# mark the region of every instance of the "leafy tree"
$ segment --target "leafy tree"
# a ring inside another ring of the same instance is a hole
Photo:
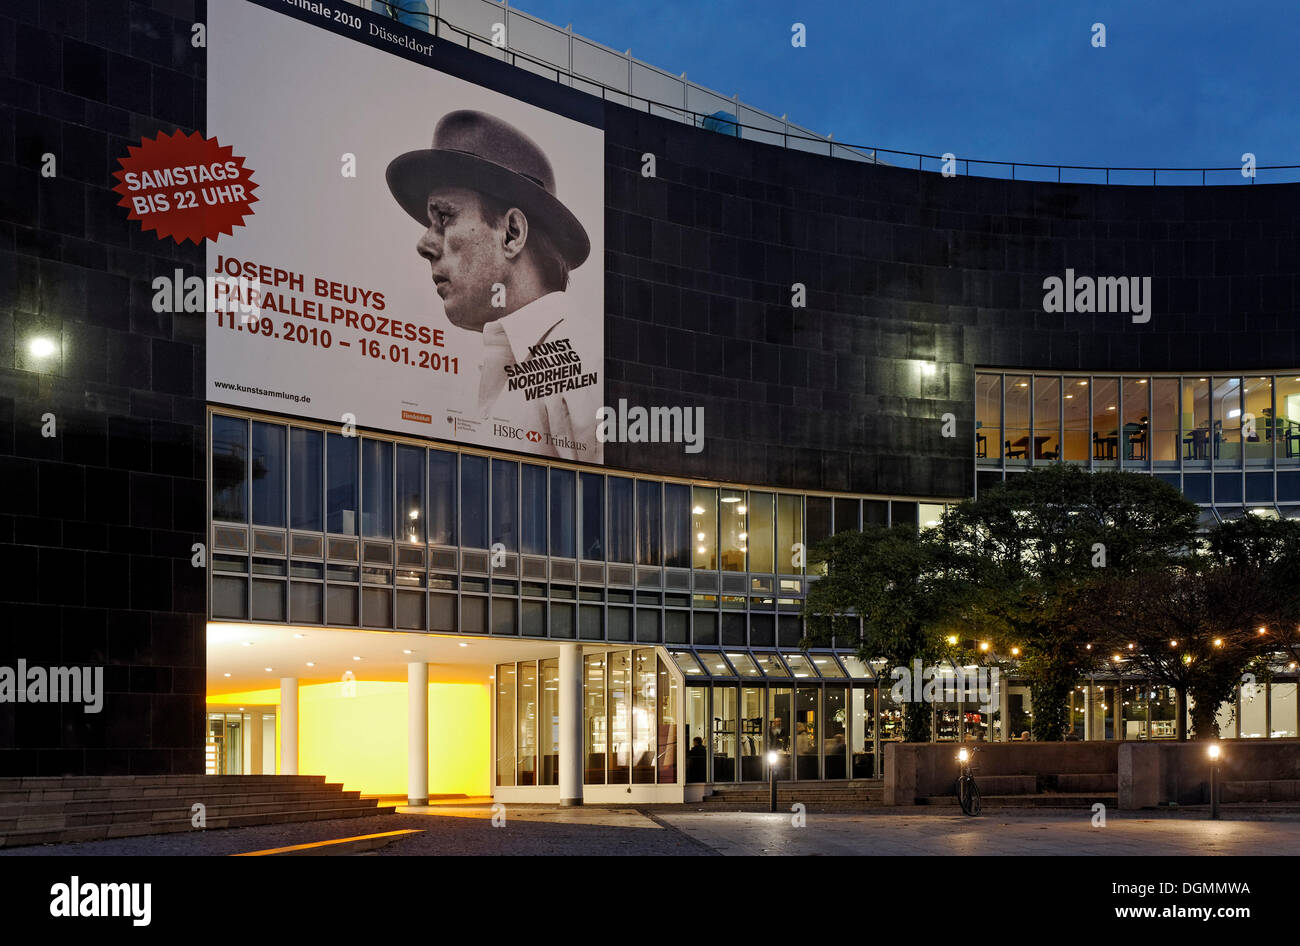
[[[1217,712],[1222,703],[1231,699],[1245,673],[1267,674],[1267,656],[1274,646],[1260,635],[1258,625],[1267,603],[1262,575],[1258,571],[1200,560],[1158,571],[1133,574],[1093,588],[1086,595],[1089,615],[1083,623],[1110,660],[1126,669],[1133,669],[1174,689],[1177,694],[1177,737],[1187,739],[1186,712],[1188,697],[1192,698],[1192,729],[1197,739],[1218,737]]]
[[[1192,548],[1199,509],[1170,486],[1150,476],[1118,472],[1089,473],[1077,467],[1060,464],[1021,474],[949,510],[939,529],[946,551],[942,582],[946,587],[943,598],[953,609],[948,615],[996,642],[1003,653],[1018,645],[1025,653],[1018,670],[1029,680],[1034,712],[1032,727],[1036,740],[1060,741],[1067,727],[1069,693],[1078,678],[1098,665],[1102,653],[1091,645],[1092,630],[1084,625],[1094,588],[1124,577],[1162,571]]]
[[[939,579],[945,553],[930,532],[919,535],[914,527],[869,527],[863,532],[841,532],[810,550],[809,563],[826,565],[826,574],[811,585],[804,604],[808,642],[829,642],[833,638],[856,643],[858,655],[864,662],[883,659],[892,666],[911,667],[914,659],[929,667],[954,652],[944,639],[942,622],[950,609],[945,597],[949,587]],[[930,740],[930,707],[922,702],[907,702],[904,717],[904,739],[910,742],[925,742]]]

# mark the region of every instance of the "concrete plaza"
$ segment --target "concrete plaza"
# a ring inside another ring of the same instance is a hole
[[[384,832],[412,830],[369,852],[380,855],[839,855],[882,856],[1005,855],[1113,856],[1174,855],[1285,855],[1300,850],[1300,820],[1209,820],[1193,812],[1175,816],[1110,813],[1104,827],[1094,826],[1090,810],[1042,812],[1001,811],[970,818],[954,814],[899,809],[856,812],[807,812],[802,826],[794,826],[792,813],[702,811],[693,805],[658,808],[511,806],[503,813],[486,802],[399,810],[395,814],[348,820],[210,831],[64,845],[29,847],[0,852],[0,856],[99,855],[223,855],[256,853],[289,846],[333,841]],[[336,853],[352,853],[351,846],[339,845]]]

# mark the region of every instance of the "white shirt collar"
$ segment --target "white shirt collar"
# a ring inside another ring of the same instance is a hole
[[[555,333],[555,328],[565,318],[565,293],[556,291],[547,294],[531,302],[512,313],[486,325],[484,329],[485,345],[491,343],[487,340],[493,335],[504,334],[516,362],[521,363],[529,359],[529,349]]]

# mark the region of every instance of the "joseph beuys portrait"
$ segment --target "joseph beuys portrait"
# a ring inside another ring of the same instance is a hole
[[[447,320],[455,327],[482,334],[476,415],[492,429],[502,423],[525,430],[530,452],[576,460],[601,460],[596,436],[596,417],[602,398],[600,334],[575,322],[567,291],[570,272],[587,261],[591,249],[586,229],[556,193],[555,175],[548,157],[536,143],[513,125],[481,111],[459,110],[444,115],[435,126],[431,148],[403,153],[389,163],[385,177],[395,201],[424,229],[412,249],[430,270],[433,291],[441,298]]]

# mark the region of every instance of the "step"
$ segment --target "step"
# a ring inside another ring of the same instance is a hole
[[[35,829],[0,835],[0,849],[41,844],[69,843],[119,838],[196,831],[187,817],[161,822],[86,825],[66,828]],[[373,807],[339,807],[302,811],[294,810],[224,816],[208,816],[206,830],[353,818],[392,814],[395,808]]]
[[[193,813],[188,806],[161,808],[163,809],[98,810],[76,813],[55,812],[27,815],[0,816],[0,833],[48,828],[71,827],[101,824],[158,823],[177,818],[191,819]],[[343,799],[324,797],[288,804],[282,802],[261,802],[231,803],[219,806],[207,805],[205,816],[210,823],[213,818],[289,810],[308,811],[329,808],[356,808],[372,810],[378,808],[374,802],[358,799]]]
[[[192,806],[194,802],[201,802],[209,807],[242,803],[247,800],[255,800],[260,803],[281,802],[289,804],[323,798],[361,798],[358,791],[340,791],[336,789],[328,791],[314,790],[245,793],[241,792],[225,792],[218,794],[198,792],[177,796],[153,796],[122,799],[78,799],[66,801],[33,801],[22,803],[0,803],[0,819],[17,814],[42,814],[56,812],[77,813],[94,811],[149,810]]]
[[[337,783],[325,783],[323,777],[311,782],[280,782],[276,776],[266,781],[251,783],[233,783],[215,779],[182,783],[154,784],[147,783],[64,787],[40,787],[18,790],[0,790],[0,805],[48,801],[52,802],[152,798],[183,798],[217,794],[259,794],[292,791],[333,791],[342,787]]]
[[[1075,809],[1080,808],[1088,808],[1099,803],[1113,809],[1118,807],[1118,796],[1093,793],[1054,793],[1046,792],[1032,795],[986,795],[981,793],[982,806],[986,808],[1027,808],[1054,807]],[[917,799],[917,805],[933,807],[958,807],[958,798],[954,795],[943,795],[939,796],[925,796]]]
[[[1222,785],[1220,799],[1223,803],[1245,802],[1250,803],[1292,802],[1300,800],[1300,780],[1288,779],[1248,780],[1226,781]]]

